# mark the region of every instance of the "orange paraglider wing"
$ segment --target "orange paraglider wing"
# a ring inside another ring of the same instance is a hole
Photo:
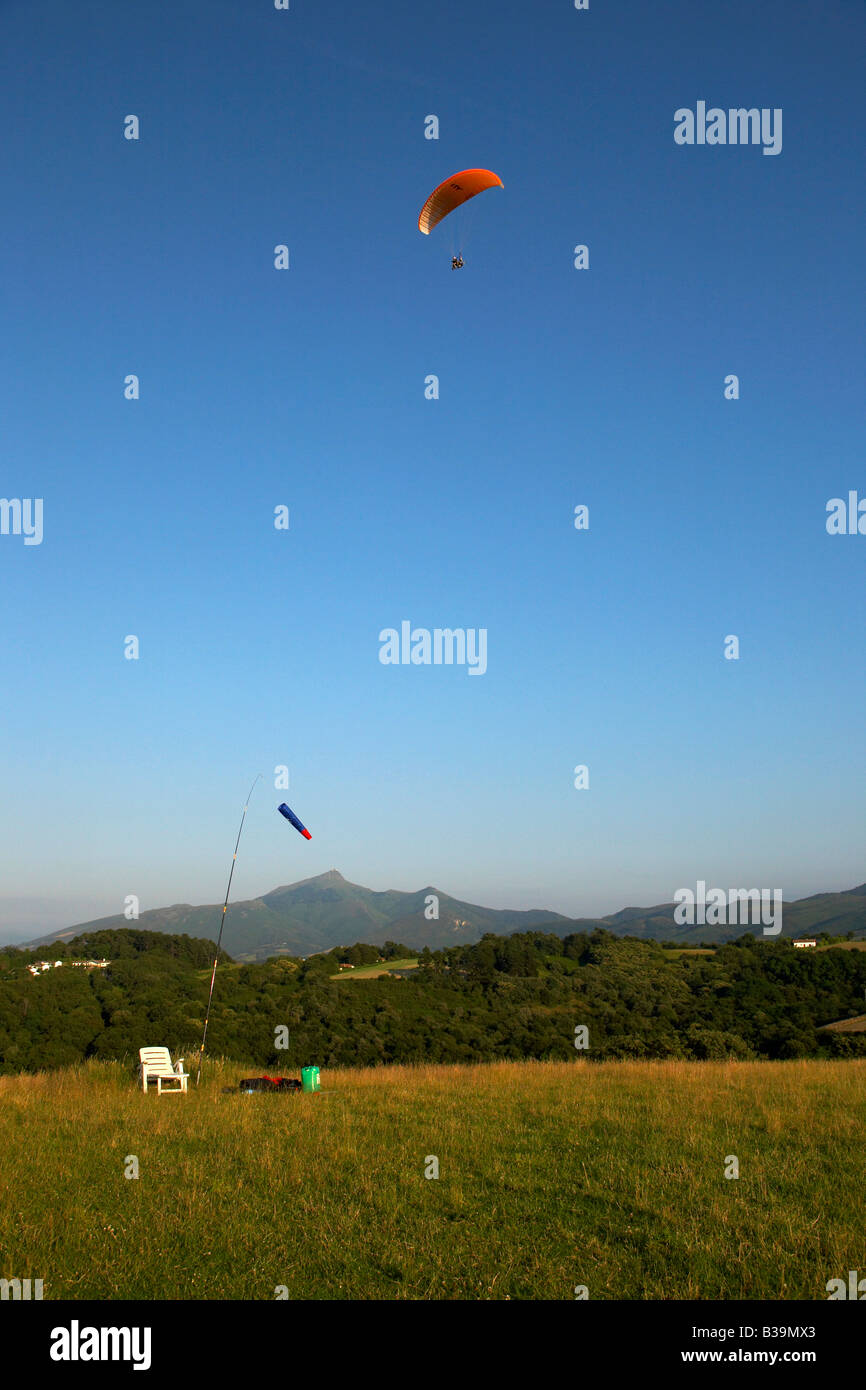
[[[456,173],[439,185],[430,195],[422,208],[418,221],[419,230],[425,235],[447,215],[457,207],[486,189],[497,186],[505,187],[497,174],[485,169],[475,168]]]

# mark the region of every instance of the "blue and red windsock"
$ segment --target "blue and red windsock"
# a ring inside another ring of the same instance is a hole
[[[279,812],[308,840],[312,838],[310,833],[290,808],[284,803],[278,807]]]

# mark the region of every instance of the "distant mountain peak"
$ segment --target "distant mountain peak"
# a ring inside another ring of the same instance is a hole
[[[748,931],[746,924],[726,927],[678,925],[672,902],[649,908],[631,907],[603,918],[571,919],[545,909],[491,909],[454,898],[429,884],[421,890],[373,890],[346,880],[336,867],[302,881],[286,884],[256,898],[231,903],[226,922],[225,950],[240,960],[264,959],[274,954],[311,955],[356,942],[379,945],[391,940],[420,951],[426,944],[433,949],[481,939],[485,933],[507,934],[517,931],[549,931],[560,936],[603,929],[612,934],[693,944],[703,940],[730,939]],[[18,945],[22,949],[47,946],[51,942],[97,931],[135,928],[214,940],[220,920],[220,903],[195,906],[180,904],[145,911],[134,925],[118,915],[76,925]],[[845,891],[819,895],[785,905],[784,936],[813,935],[825,928],[836,934],[841,929],[866,939],[866,883]],[[438,916],[429,919],[426,911],[431,893],[438,899]]]
[[[322,885],[345,884],[350,887],[355,885],[350,884],[337,869],[331,869],[322,873],[300,880],[280,885],[261,896],[265,899],[288,891],[312,885]]]

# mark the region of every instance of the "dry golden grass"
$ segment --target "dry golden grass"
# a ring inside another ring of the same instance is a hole
[[[119,1064],[91,1064],[44,1075],[0,1078],[0,1145],[3,1191],[0,1213],[0,1276],[44,1278],[46,1298],[273,1298],[282,1285],[290,1298],[570,1299],[582,1283],[594,1299],[826,1298],[826,1281],[866,1265],[862,1226],[866,1062],[590,1063],[510,1062],[465,1067],[421,1066],[323,1072],[320,1095],[223,1095],[246,1069],[209,1062],[201,1088],[185,1096],[144,1096]],[[739,1158],[740,1179],[723,1176],[728,1154]],[[130,1154],[140,1163],[138,1180],[123,1177]],[[439,1158],[439,1179],[424,1178],[429,1156]]]

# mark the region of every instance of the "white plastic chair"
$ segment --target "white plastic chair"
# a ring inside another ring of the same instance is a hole
[[[169,1049],[165,1047],[147,1047],[139,1049],[142,1090],[147,1091],[150,1078],[157,1080],[157,1095],[163,1094],[164,1083],[172,1082],[171,1086],[165,1086],[166,1093],[186,1093],[188,1074],[183,1071],[183,1059],[179,1059],[176,1065],[172,1067]]]

